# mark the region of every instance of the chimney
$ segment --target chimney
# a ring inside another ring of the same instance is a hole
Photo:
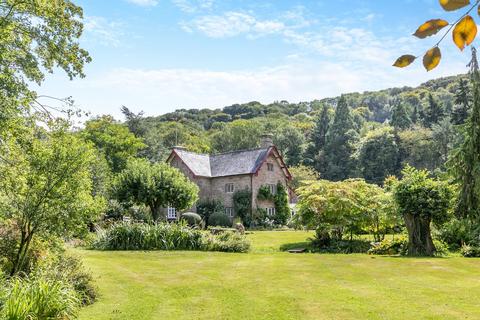
[[[271,134],[265,134],[261,136],[261,147],[264,148],[268,148],[274,145],[273,142],[273,135]]]

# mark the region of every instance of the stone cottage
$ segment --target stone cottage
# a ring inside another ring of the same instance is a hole
[[[258,190],[263,186],[268,187],[271,193],[275,194],[278,182],[282,183],[288,192],[291,202],[295,196],[289,187],[289,183],[292,177],[278,150],[273,144],[271,135],[263,135],[261,147],[256,149],[235,151],[226,153],[208,155],[190,152],[181,147],[174,147],[167,161],[170,165],[177,168],[199,187],[199,201],[206,200],[218,200],[222,202],[225,208],[225,213],[231,218],[235,217],[233,198],[234,193],[238,190],[247,189],[252,191],[252,209],[261,208],[266,209],[268,215],[275,215],[275,207],[272,200],[257,200]],[[179,216],[175,208],[167,208],[165,213],[168,220],[178,219]],[[196,205],[190,211],[196,212]]]

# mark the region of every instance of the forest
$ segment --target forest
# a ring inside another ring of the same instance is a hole
[[[274,142],[293,171],[304,172],[307,166],[316,171],[322,178],[336,181],[348,178],[362,178],[371,183],[381,184],[390,175],[398,175],[406,163],[420,169],[427,169],[438,175],[445,171],[445,165],[449,151],[462,142],[462,136],[459,128],[467,120],[471,106],[471,90],[466,74],[428,81],[415,88],[408,87],[387,89],[375,92],[351,93],[336,97],[306,102],[292,103],[280,101],[265,105],[255,101],[243,104],[236,104],[219,109],[179,109],[174,112],[154,117],[146,117],[141,113],[133,113],[127,106],[122,107],[126,125],[135,136],[142,139],[145,145],[139,152],[144,157],[153,161],[165,160],[173,146],[180,145],[194,152],[209,153],[220,153],[235,150],[254,148],[259,146],[261,134],[273,133]],[[122,125],[108,115],[87,122],[86,130],[93,126]]]

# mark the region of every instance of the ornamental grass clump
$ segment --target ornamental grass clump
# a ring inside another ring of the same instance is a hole
[[[97,239],[92,243],[92,248],[102,250],[200,250],[202,234],[200,230],[190,228],[185,223],[173,224],[162,223],[158,224],[132,223],[125,223],[121,222],[113,225],[107,229],[98,231]]]
[[[190,227],[184,222],[168,224],[166,223],[156,224],[134,223],[125,223],[123,222],[112,225],[107,229],[98,230],[97,236],[92,245],[92,249],[103,250],[188,250],[211,251],[236,252],[246,252],[250,249],[250,244],[243,235],[233,232],[226,232],[221,234],[215,235],[209,232]]]

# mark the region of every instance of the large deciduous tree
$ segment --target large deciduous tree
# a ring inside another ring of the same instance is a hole
[[[112,171],[117,173],[124,169],[128,160],[136,156],[141,149],[145,147],[145,146],[141,139],[136,137],[133,133],[129,131],[128,127],[116,121],[110,116],[103,116],[86,122],[85,128],[82,132],[82,136],[87,140],[93,142],[97,149],[103,153]]]
[[[358,151],[358,163],[363,176],[366,181],[371,183],[382,184],[386,177],[390,175],[395,175],[399,169],[399,149],[397,145],[395,136],[391,127],[384,127],[368,132],[366,136],[361,139]]]
[[[79,46],[78,40],[83,30],[83,13],[81,8],[68,0],[43,1],[33,0],[1,0],[0,5],[0,101],[1,118],[17,115],[21,111],[25,111],[25,107],[31,105],[39,109],[44,107],[34,101],[38,98],[35,92],[29,89],[29,83],[41,84],[44,79],[44,71],[51,72],[56,68],[64,69],[70,79],[77,76],[84,77],[83,65],[91,60],[87,52]]]
[[[160,217],[162,208],[173,207],[180,211],[190,208],[198,199],[198,186],[192,182],[177,169],[170,166],[164,163],[157,163],[153,164],[146,160],[142,159],[132,159],[127,164],[126,168],[117,176],[113,186],[113,195],[121,202],[127,205],[137,204],[149,207],[154,221],[157,221]]]
[[[428,170],[418,170],[412,167],[408,166],[402,172],[403,176],[402,180],[398,181],[394,188],[394,195],[397,205],[399,213],[403,217],[408,233],[409,238],[408,247],[408,254],[415,256],[431,256],[435,254],[436,249],[433,243],[431,233],[431,223],[441,224],[445,222],[449,219],[449,211],[452,193],[448,185],[444,182],[429,178]]]
[[[37,237],[45,239],[55,236],[69,236],[85,227],[101,209],[102,201],[96,201],[92,195],[91,165],[94,160],[94,152],[93,148],[71,133],[67,132],[68,127],[63,120],[48,123],[48,130],[36,125],[35,120],[30,119],[25,128],[15,131],[15,137],[1,145],[0,170],[0,215],[11,221],[18,231],[18,242],[15,249],[15,255],[12,260],[10,274],[14,275],[23,270],[27,259],[32,241]]]

